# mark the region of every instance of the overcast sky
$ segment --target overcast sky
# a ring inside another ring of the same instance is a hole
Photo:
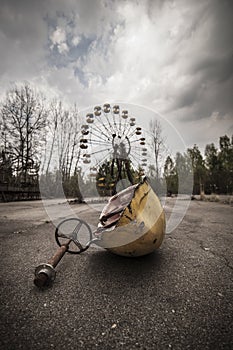
[[[51,99],[54,95],[71,104],[76,103],[80,109],[96,104],[119,101],[141,105],[157,111],[175,127],[182,136],[187,146],[191,146],[196,142],[201,148],[207,143],[214,142],[218,144],[219,136],[233,133],[233,29],[232,21],[233,15],[233,0],[220,0],[136,1],[84,0],[0,0],[0,97],[15,83],[28,82],[44,92]]]

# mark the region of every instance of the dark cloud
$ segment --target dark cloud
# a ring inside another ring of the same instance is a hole
[[[7,79],[14,80],[20,80],[32,76],[38,70],[43,68],[45,52],[45,45],[47,38],[47,30],[43,20],[43,13],[39,4],[34,1],[5,1],[1,1],[0,22],[0,45],[1,49],[0,58],[0,74]]]
[[[178,44],[182,50],[178,52],[176,57],[179,62],[178,64],[181,75],[187,76],[187,80],[182,87],[172,91],[173,104],[171,105],[170,110],[179,110],[180,118],[184,121],[197,120],[210,117],[215,112],[223,116],[227,114],[232,115],[233,107],[232,93],[233,89],[233,52],[232,48],[233,28],[231,19],[233,11],[233,1],[210,1],[203,5],[202,17],[197,20],[193,19],[195,26],[191,26],[183,38],[186,36],[185,49],[184,44],[180,36]]]
[[[119,99],[129,99],[129,101],[157,107],[157,102],[168,118],[187,124],[203,125],[205,119],[225,126],[226,131],[230,129],[233,110],[233,54],[232,47],[233,29],[232,22],[233,0],[204,0],[200,1],[182,0],[153,1],[125,0],[120,1],[102,0],[98,1],[88,0],[20,0],[1,0],[0,23],[0,76],[1,80],[0,93],[8,89],[10,82],[21,81],[38,82],[48,90],[53,90],[73,101],[77,98],[87,103],[107,97]],[[54,36],[57,29],[64,32],[63,42]]]
[[[201,59],[193,65],[191,72],[195,75],[196,74],[202,74],[204,78],[202,79],[215,81],[220,83],[225,81],[229,79],[233,76],[233,53],[229,53],[231,54],[225,54],[227,55],[222,54],[222,57],[216,57],[212,56],[212,55],[205,58]]]
[[[221,59],[219,58],[212,58],[210,57],[198,62],[192,70],[190,70],[191,75],[188,84],[184,86],[182,90],[180,89],[176,92],[175,101],[172,108],[177,109],[181,109],[185,107],[191,107],[195,105],[192,115],[181,117],[185,120],[205,118],[210,116],[215,111],[217,111],[224,115],[224,114],[233,112],[233,101],[232,97],[233,85],[233,56],[230,55]]]

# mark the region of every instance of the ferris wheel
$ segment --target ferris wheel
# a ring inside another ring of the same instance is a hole
[[[121,110],[120,105],[111,105],[107,103],[102,106],[95,106],[92,112],[86,114],[86,123],[81,126],[81,136],[80,141],[81,159],[84,165],[89,167],[90,177],[96,178],[98,187],[106,187],[106,179],[108,176],[108,185],[114,189],[119,181],[126,178],[132,184],[137,183],[139,178],[144,175],[147,164],[147,159],[148,151],[146,145],[146,137],[142,127],[137,126],[135,117],[131,116],[126,109]]]

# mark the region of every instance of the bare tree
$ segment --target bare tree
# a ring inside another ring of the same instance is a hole
[[[62,175],[63,180],[71,178],[72,173],[74,173],[80,158],[80,152],[79,145],[78,141],[80,137],[80,119],[76,105],[70,110],[65,109],[60,101],[56,101],[54,100],[51,104],[49,110],[49,118],[46,150],[44,158],[46,165],[46,175],[54,168],[56,164],[59,171]]]
[[[64,179],[70,179],[71,175],[77,171],[77,167],[80,160],[80,149],[79,145],[80,133],[80,118],[76,106],[69,111],[65,110],[63,114],[63,117],[61,121],[62,130],[60,130],[60,134],[58,138],[59,158],[59,166],[62,171]]]
[[[154,119],[151,119],[149,125],[151,136],[151,149],[153,156],[155,160],[155,165],[154,163],[156,178],[158,179],[160,176],[160,169],[161,171],[160,160],[161,160],[166,148],[164,139],[162,135],[162,128],[161,124],[158,120]]]
[[[50,105],[49,109],[48,110],[48,117],[47,132],[46,143],[44,151],[44,162],[42,170],[42,174],[44,171],[45,166],[46,168],[46,174],[48,174],[50,167],[55,144],[56,137],[58,124],[58,121],[61,109],[61,102],[57,103],[54,99]]]
[[[30,176],[30,172],[34,172],[38,173],[40,162],[40,156],[42,143],[44,142],[43,132],[45,128],[47,114],[42,97],[35,93],[29,85],[25,84],[24,86],[16,87],[8,92],[5,101],[3,102],[1,110],[2,120],[6,138],[8,143],[8,151],[11,155],[15,168],[17,179],[22,182],[27,182]]]
[[[70,154],[68,166],[68,174],[70,178],[71,174],[72,168],[73,170],[76,175],[77,171],[78,164],[80,160],[81,151],[79,145],[80,132],[81,126],[81,122],[76,105],[74,105],[74,107],[71,111],[71,125],[73,133],[72,132],[70,147]]]

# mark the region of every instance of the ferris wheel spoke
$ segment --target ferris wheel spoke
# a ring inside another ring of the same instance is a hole
[[[122,134],[121,127],[121,117],[119,117],[119,130],[120,134]]]
[[[135,152],[131,154],[131,157],[135,159],[134,160],[138,163],[143,162],[143,158],[144,160],[144,164],[147,160],[147,157],[146,159],[144,155],[144,157],[140,154]]]
[[[111,154],[111,152],[110,152],[100,160],[97,160],[96,158],[96,162],[95,166],[96,168],[103,163],[104,163],[104,162]]]
[[[98,117],[100,116],[96,116],[96,118],[99,122],[104,128],[107,132],[107,134],[109,134],[109,130],[106,126],[102,119],[100,118]],[[105,120],[106,118],[111,129],[112,130],[111,124],[110,123],[107,117],[106,116],[105,112],[103,115],[105,116]]]
[[[141,153],[142,149],[143,148],[139,147],[132,146],[131,151],[136,153],[139,154]]]
[[[99,140],[101,141],[97,140],[91,140],[91,144],[95,144],[96,146],[96,144],[101,145],[107,145],[105,146],[109,145],[110,147],[111,143],[109,141],[105,141]]]
[[[114,127],[113,129],[112,125],[109,120],[108,115],[109,114],[104,113],[104,115],[112,132],[113,134],[115,132]]]
[[[127,119],[124,119],[123,130],[122,134],[125,136],[125,135],[127,128]],[[130,127],[130,125],[128,125],[129,129]]]
[[[148,156],[141,154],[143,153],[140,154],[136,153],[138,154],[134,153],[134,156],[137,157],[138,160],[143,163],[146,163],[148,158],[146,157]]]
[[[108,114],[110,111],[110,105],[106,104],[109,106],[106,106],[105,104],[102,116],[104,116],[107,121],[107,122],[109,126],[113,133],[114,131],[110,122],[108,118]],[[96,116],[96,117],[100,124],[102,124],[108,133],[109,133],[109,131],[105,124],[104,123],[102,118],[100,118],[98,117],[102,114]]]
[[[101,129],[99,124],[95,125],[97,126],[92,126],[92,129],[101,135],[102,136],[99,136],[95,135],[98,137],[104,136],[108,139],[109,139],[109,135],[108,137],[109,131],[104,124],[102,124],[100,125],[104,127]],[[105,130],[105,131],[103,130],[104,128]],[[106,133],[107,130],[107,135]]]
[[[131,162],[135,165],[133,166],[137,168],[141,167],[141,163],[137,160],[133,161],[135,162]]]
[[[126,137],[130,138],[131,137],[135,134],[135,130],[137,129],[135,129],[131,131],[131,133],[126,135]]]
[[[113,113],[113,123],[115,128],[114,129],[115,133],[117,133],[117,131],[118,131],[116,126],[118,126],[116,124],[115,113]]]
[[[104,133],[102,129],[93,128],[91,131],[91,135],[92,134],[95,136],[104,140],[110,140],[110,137]]]
[[[131,153],[131,158],[133,158],[138,164],[140,162],[137,154]]]
[[[127,128],[126,120],[125,119],[124,132],[123,130],[123,135],[127,135],[126,134],[130,128],[130,126],[129,124]]]
[[[133,149],[138,151],[142,151],[143,147],[141,146],[134,146]]]
[[[134,139],[136,140],[132,140],[131,143],[132,144],[133,143],[140,142],[140,139]]]
[[[133,129],[129,130],[129,132],[124,136],[129,139],[130,139],[135,136],[135,130],[131,130]]]
[[[90,141],[90,144],[95,144],[104,145],[108,145],[111,146],[109,145],[113,144],[108,141],[104,141],[93,139]]]
[[[94,155],[108,151],[109,151],[109,155],[111,153],[111,149],[109,148],[107,149],[103,149],[96,151],[90,153],[91,156]]]

